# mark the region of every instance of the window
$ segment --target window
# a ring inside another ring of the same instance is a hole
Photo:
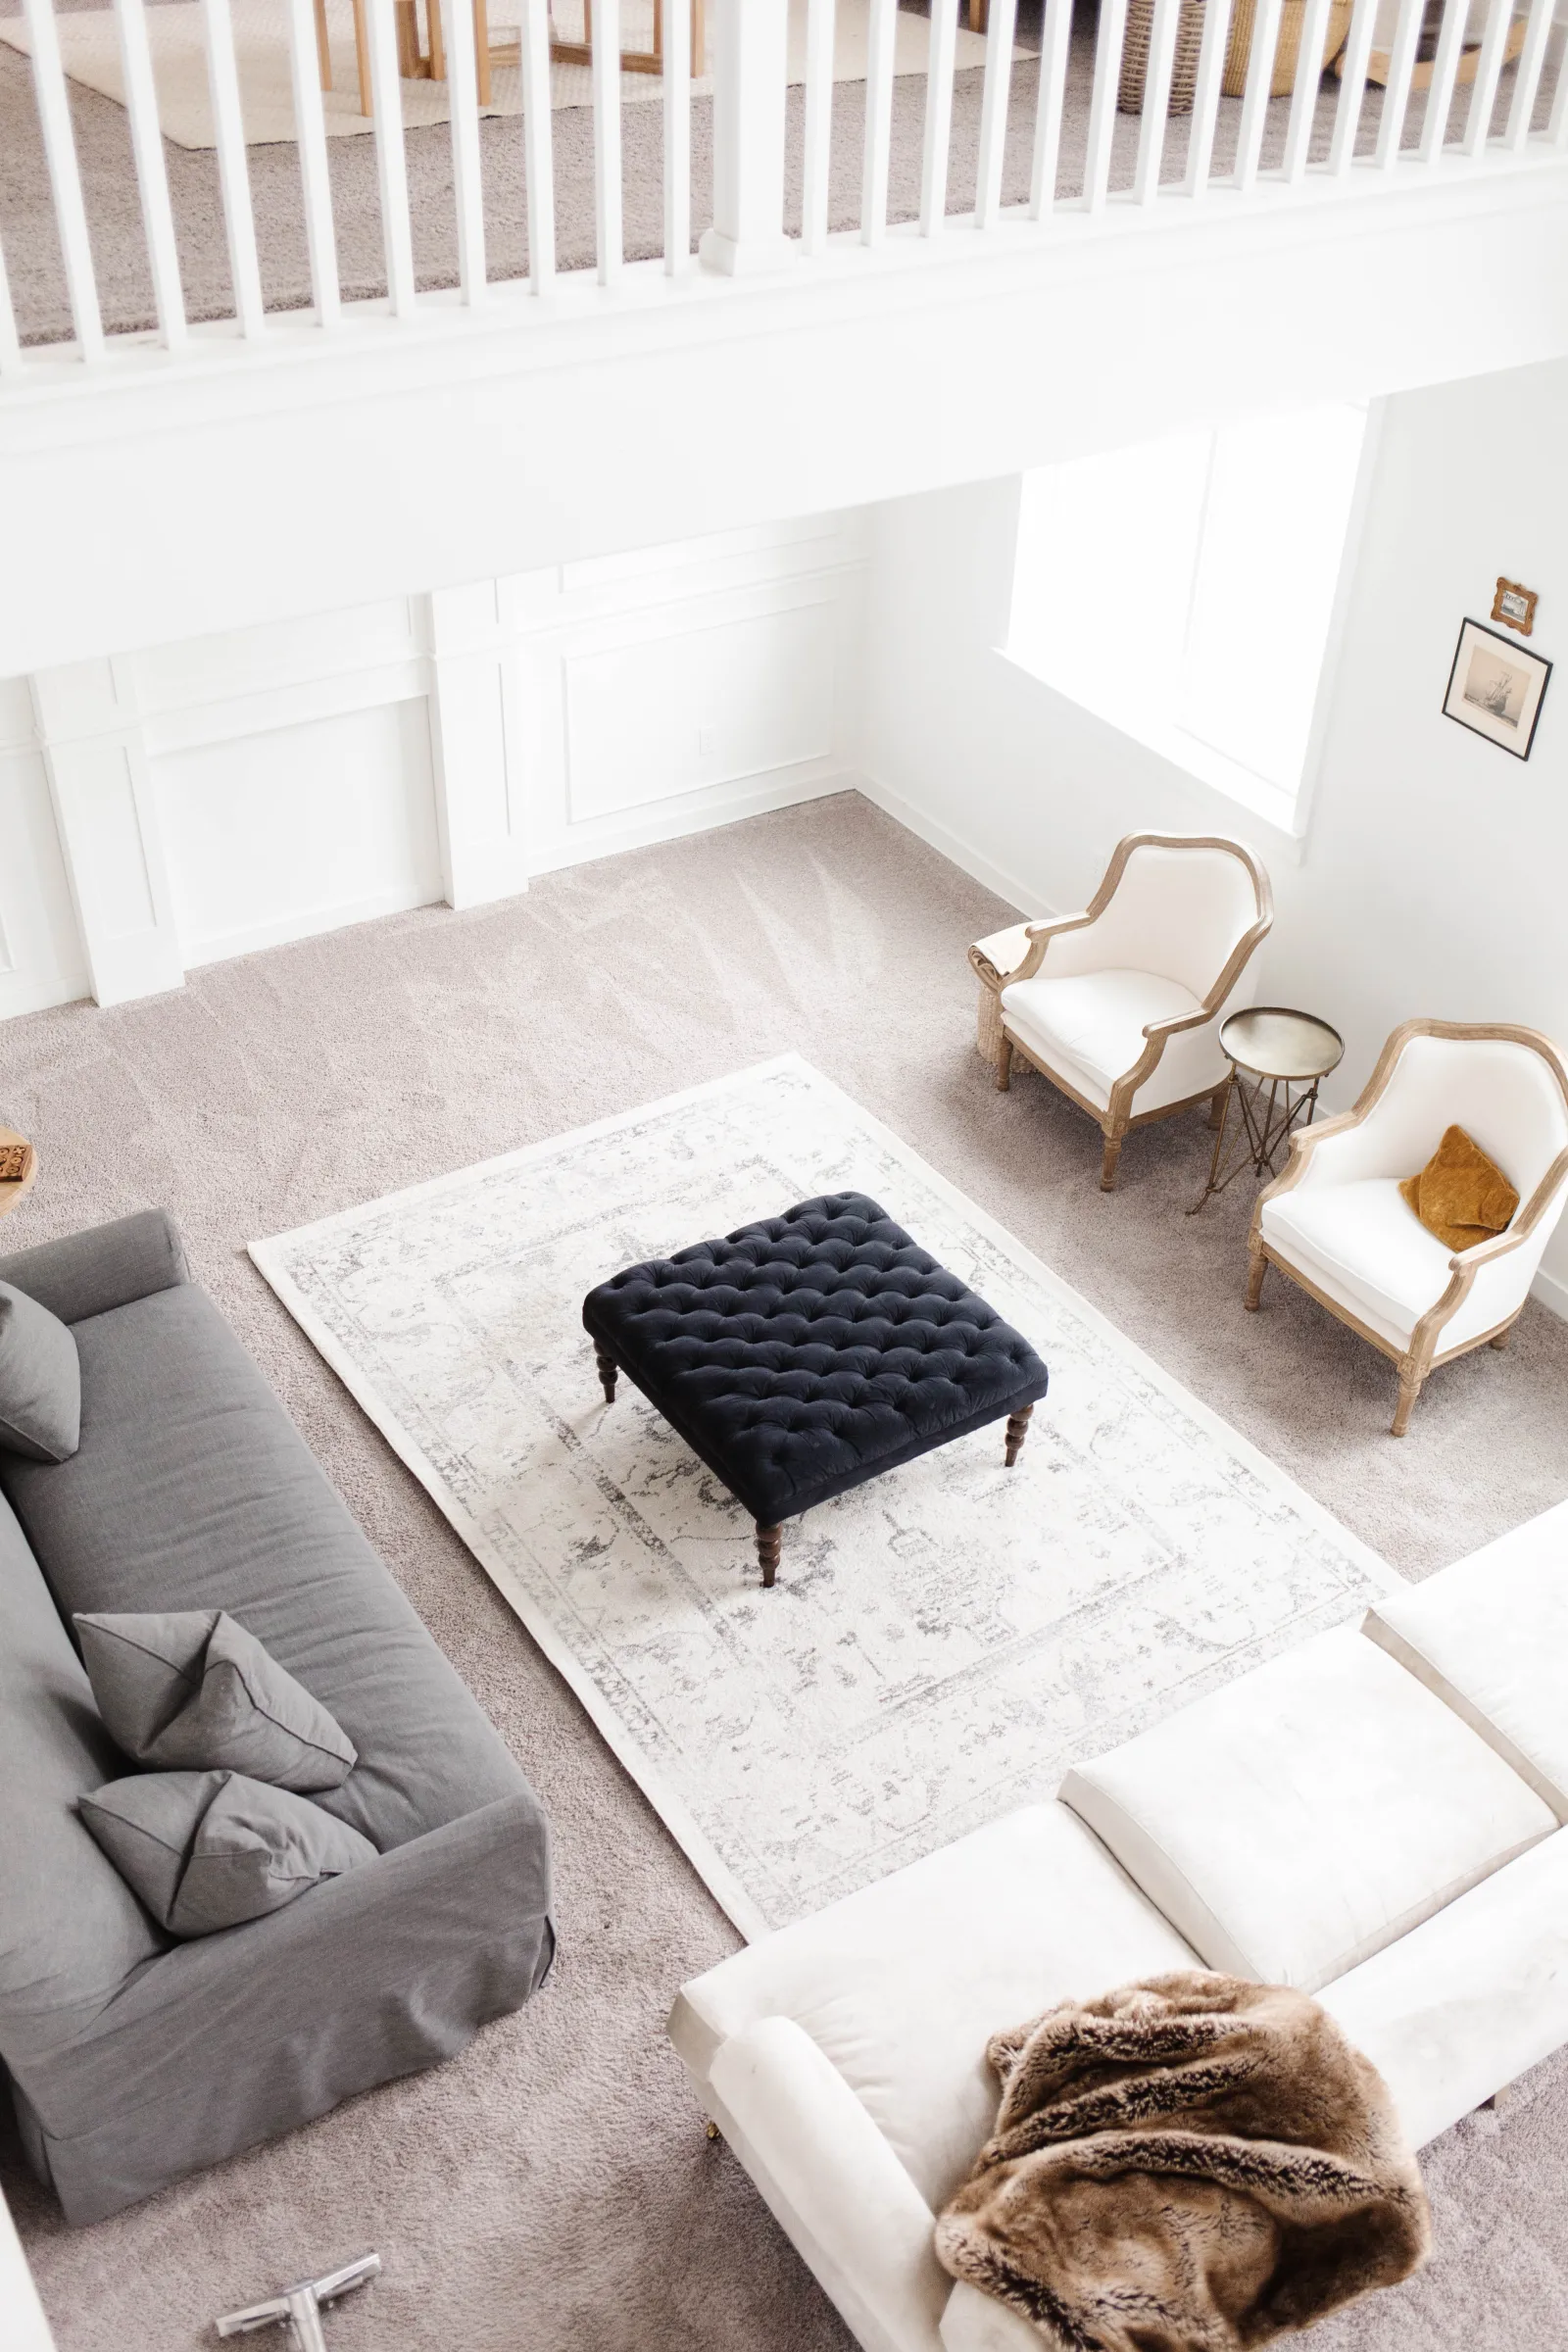
[[[1365,409],[1338,404],[1182,435],[1030,472],[1023,480],[1008,656],[1059,692],[1290,830],[1302,784],[1348,538],[1367,424]]]

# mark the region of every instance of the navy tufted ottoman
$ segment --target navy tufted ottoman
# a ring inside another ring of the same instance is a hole
[[[1048,1390],[1048,1369],[1023,1338],[866,1197],[849,1192],[815,1199],[731,1234],[627,1269],[589,1293],[582,1309],[609,1401],[622,1369],[755,1518],[764,1587],[774,1584],[784,1520],[951,1440],[1006,1415],[1005,1465],[1016,1462],[1034,1402]]]

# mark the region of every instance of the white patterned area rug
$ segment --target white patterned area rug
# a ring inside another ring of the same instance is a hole
[[[781,1926],[1054,1788],[1063,1771],[1400,1584],[1395,1573],[890,1131],[806,1063],[793,1055],[252,1246],[251,1254],[283,1302],[464,1539],[746,1936]],[[760,1590],[751,1519],[627,1381],[607,1408],[579,1310],[588,1290],[624,1267],[841,1189],[865,1192],[1032,1341],[1052,1374],[1017,1468],[1004,1469],[1001,1424],[962,1438],[787,1523],[778,1586]]]

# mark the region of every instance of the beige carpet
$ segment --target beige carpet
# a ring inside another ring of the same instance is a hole
[[[724,2149],[709,2145],[661,2026],[672,1986],[735,1946],[736,1934],[456,1537],[347,1397],[246,1258],[245,1242],[776,1054],[797,1049],[901,1134],[1398,1568],[1418,1576],[1568,1494],[1568,1327],[1533,1306],[1506,1355],[1485,1350],[1434,1375],[1403,1444],[1390,1440],[1391,1367],[1285,1284],[1254,1318],[1241,1309],[1247,1206],[1238,1190],[1189,1222],[1208,1145],[1198,1114],[1131,1139],[1117,1195],[1098,1192],[1099,1136],[1083,1116],[1027,1075],[1000,1099],[974,1054],[966,941],[1004,919],[999,902],[852,795],[544,879],[522,900],[459,915],[434,908],[199,971],[183,992],[110,1011],[72,1006],[0,1025],[0,1113],[38,1140],[43,1174],[6,1241],[16,1247],[149,1201],[168,1202],[187,1230],[196,1265],[415,1603],[503,1730],[551,1811],[557,1838],[563,1959],[544,1994],[448,2067],[386,2089],[92,2230],[68,2232],[12,2163],[4,2174],[65,2352],[198,2352],[216,2313],[375,2246],[387,2277],[327,2323],[333,2352],[847,2352],[848,2337]],[[1428,2274],[1303,2337],[1315,2352],[1540,2352],[1568,2340],[1568,2067],[1551,2061],[1501,2115],[1471,2119],[1429,2153],[1439,2250]]]
[[[175,0],[149,10],[147,21],[161,128],[168,139],[188,150],[215,147],[201,0]],[[296,138],[285,0],[230,0],[246,142],[260,144]],[[117,20],[112,9],[89,9],[60,19],[62,62],[71,80],[123,105],[124,85]],[[326,129],[331,136],[370,133],[374,123],[360,111],[352,0],[327,0],[333,86],[322,94]],[[870,0],[838,0],[835,18],[834,80],[865,79]],[[403,117],[408,129],[449,122],[448,82],[413,78],[402,83]],[[900,10],[896,19],[895,73],[904,75],[925,72],[929,27],[924,18]],[[557,109],[592,106],[592,75],[586,66],[557,62],[552,67],[552,104]],[[522,106],[520,69],[509,62],[495,66],[487,116],[518,116]],[[622,0],[622,44],[625,49],[651,49],[655,0]],[[521,0],[491,0],[487,12],[492,46],[504,52],[516,45]],[[789,80],[798,84],[806,79],[807,0],[791,0]],[[623,105],[662,101],[662,80],[646,73],[623,73],[620,78]],[[582,0],[560,0],[552,15],[560,40],[583,39]],[[956,35],[956,64],[961,71],[983,66],[987,44],[983,37],[961,26]],[[0,20],[0,40],[26,55],[30,44],[24,21]],[[693,79],[694,96],[711,95],[710,73]]]

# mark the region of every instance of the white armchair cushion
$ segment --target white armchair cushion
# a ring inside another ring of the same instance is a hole
[[[1485,1742],[1412,1676],[1355,1630],[1344,1627],[1308,1642],[1189,1706],[1121,1747],[1069,1773],[1060,1791],[1209,1965],[1244,1977],[1314,1990],[1393,1941],[1556,1827],[1550,1808]]]
[[[1262,1204],[1259,1227],[1266,1244],[1400,1349],[1408,1343],[1415,1323],[1439,1300],[1450,1280],[1450,1252],[1420,1222],[1400,1196],[1396,1180],[1389,1176],[1336,1184],[1300,1185]]]
[[[999,2089],[984,2057],[989,2036],[1070,1995],[1083,1996],[1139,1977],[1198,1965],[1196,1956],[1071,1811],[1051,1803],[1020,1810],[745,1950],[684,1986],[670,2019],[670,2036],[701,2084],[717,2065],[717,2049],[767,2016],[790,2017],[808,2035],[858,2096],[935,2213],[964,2179],[995,2119]]]
[[[1136,1064],[1146,1050],[1145,1025],[1193,1012],[1200,1001],[1182,983],[1142,970],[1113,968],[1068,977],[1050,976],[1052,950],[1042,974],[1004,989],[1001,1000],[1004,1019],[1027,1051],[1049,1068],[1062,1072],[1078,1091],[1103,1109],[1114,1083]]]
[[[1319,1992],[1318,1999],[1384,2077],[1412,2146],[1420,2147],[1568,2040],[1568,1832],[1558,1832],[1488,1878],[1413,1931]]]
[[[1387,1596],[1371,1609],[1362,1629],[1457,1713],[1526,1780],[1564,1822],[1568,1822],[1568,1503],[1556,1507],[1408,1591]]]

